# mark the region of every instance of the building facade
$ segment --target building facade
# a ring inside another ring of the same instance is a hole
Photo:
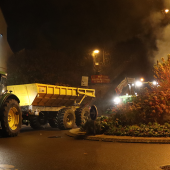
[[[8,57],[10,57],[13,53],[8,43],[7,38],[7,25],[1,9],[0,7],[0,71],[7,72],[7,63]]]

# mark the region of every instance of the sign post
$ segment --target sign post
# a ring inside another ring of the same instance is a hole
[[[81,85],[82,86],[88,86],[88,76],[82,76]]]
[[[90,116],[93,121],[93,134],[96,135],[95,126],[95,121],[98,115],[97,107],[94,105],[92,106],[91,107],[90,112]]]

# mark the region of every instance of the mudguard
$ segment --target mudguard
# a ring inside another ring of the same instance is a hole
[[[0,108],[1,108],[5,101],[9,98],[14,99],[18,101],[19,104],[20,102],[19,98],[15,95],[10,93],[6,93],[0,96]]]

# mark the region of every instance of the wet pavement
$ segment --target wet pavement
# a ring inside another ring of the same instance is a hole
[[[57,129],[53,129],[49,127],[41,130],[33,130],[29,127],[23,127],[21,132],[18,137],[10,138],[0,138],[0,170],[10,170],[8,169],[15,170],[73,170],[77,169],[78,170],[120,170],[160,170],[160,166],[166,165],[170,164],[170,144],[157,144],[135,143],[129,143],[107,142],[100,141],[82,140],[77,140],[64,134],[69,131],[61,131]]]
[[[140,137],[124,136],[103,135],[105,134],[98,135],[95,135],[87,136],[85,132],[81,132],[80,129],[81,128],[75,128],[73,129],[72,129],[66,132],[67,135],[72,137],[84,139],[89,140],[97,141],[114,142],[131,143],[149,143],[170,144],[170,137]]]

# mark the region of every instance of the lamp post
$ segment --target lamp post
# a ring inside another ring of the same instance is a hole
[[[94,55],[94,61],[95,65],[99,65],[100,64],[96,62],[96,58],[98,53],[99,53],[99,50],[95,50],[93,51]]]
[[[94,61],[94,65],[99,65],[99,62],[96,62],[97,54],[101,51],[97,50],[94,50],[93,53]]]
[[[93,57],[94,61],[94,68],[96,68],[97,70],[97,74],[98,72],[98,68],[99,70],[98,66],[99,68],[99,62],[96,61],[97,57],[97,55],[100,51],[96,49],[95,51],[94,49],[92,56],[93,54],[94,59]]]

